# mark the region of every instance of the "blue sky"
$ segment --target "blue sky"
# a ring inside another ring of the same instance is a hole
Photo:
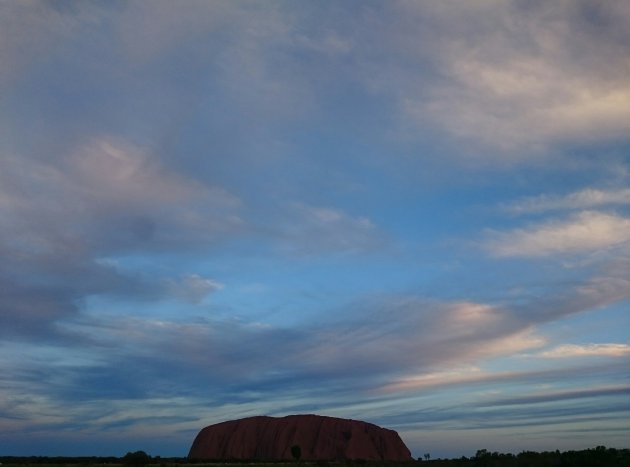
[[[185,456],[197,430],[212,423],[253,415],[312,413],[365,420],[397,430],[415,455],[467,456],[482,448],[499,451],[628,447],[630,416],[630,5],[624,1],[373,1],[317,2],[181,1],[8,1],[0,3],[0,455],[121,455],[140,448],[153,455]]]

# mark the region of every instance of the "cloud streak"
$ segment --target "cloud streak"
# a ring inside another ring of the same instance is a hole
[[[628,133],[630,86],[624,75],[627,69],[627,44],[617,32],[627,28],[629,17],[626,7],[616,4],[589,6],[597,14],[582,5],[564,1],[549,5],[518,5],[512,2],[492,2],[463,6],[455,2],[443,2],[438,6],[404,2],[400,4],[404,13],[420,22],[431,20],[435,27],[430,29],[442,39],[441,45],[436,52],[441,54],[439,65],[444,78],[439,82],[431,83],[427,89],[409,82],[404,89],[404,109],[411,119],[421,125],[426,122],[428,114],[452,135],[463,140],[502,149],[501,154],[510,157],[526,157],[522,150],[536,151],[542,147],[575,140],[592,141],[623,136]],[[566,21],[558,21],[553,18],[572,18]]]
[[[525,257],[542,257],[561,254],[579,254],[625,246],[630,240],[630,219],[614,214],[610,214],[593,211],[583,211],[564,221],[553,221],[523,229],[518,229],[508,232],[490,232],[485,247],[494,255],[502,257],[520,256]]]
[[[309,255],[338,252],[351,254],[378,250],[382,248],[386,240],[375,224],[368,218],[364,216],[355,216],[336,208],[310,205],[302,203],[292,203],[287,209],[277,228],[277,240],[280,248],[290,254],[301,255]]]
[[[579,210],[590,209],[602,206],[626,205],[630,204],[630,189],[603,190],[591,188],[587,188],[582,190],[562,196],[556,196],[542,195],[521,200],[506,206],[506,209],[517,214],[526,213],[535,213],[560,210],[568,210],[575,209]]]
[[[630,345],[618,343],[603,343],[601,344],[593,344],[583,345],[567,344],[561,345],[547,351],[541,353],[541,356],[548,358],[564,358],[595,357],[622,357],[630,355]]]
[[[607,397],[611,395],[622,396],[630,393],[630,386],[618,386],[616,387],[608,387],[574,391],[556,392],[535,395],[531,395],[524,397],[499,400],[492,401],[492,407],[505,405],[509,406],[516,405],[525,405],[538,404],[559,401],[563,401],[587,398]]]

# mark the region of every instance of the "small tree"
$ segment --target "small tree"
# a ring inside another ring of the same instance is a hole
[[[301,447],[298,445],[293,445],[291,448],[291,453],[293,457],[296,461],[299,461],[301,457]]]
[[[478,449],[475,455],[476,460],[477,459],[481,459],[486,458],[491,456],[491,453],[486,449]]]
[[[122,458],[123,464],[130,466],[143,466],[150,462],[151,458],[146,452],[142,451],[138,451],[134,452],[129,452]]]

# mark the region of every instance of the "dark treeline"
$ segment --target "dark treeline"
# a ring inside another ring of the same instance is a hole
[[[516,454],[506,454],[484,450],[477,451],[476,455],[470,458],[429,460],[426,454],[424,462],[419,457],[418,462],[428,466],[452,467],[630,467],[630,449],[616,449],[599,446],[593,449],[562,452],[558,451],[546,452],[535,452],[527,451]]]
[[[577,451],[523,452],[516,454],[508,454],[479,450],[474,456],[455,459],[432,459],[428,453],[416,461],[400,462],[366,461],[361,459],[337,461],[260,461],[191,459],[175,457],[151,457],[143,451],[131,452],[122,457],[88,457],[0,456],[1,467],[19,466],[23,467],[53,465],[91,466],[116,465],[132,467],[175,467],[183,465],[193,465],[218,466],[227,464],[259,467],[279,465],[326,467],[409,467],[413,465],[420,466],[453,467],[630,467],[630,449],[616,449],[599,446],[595,448]]]

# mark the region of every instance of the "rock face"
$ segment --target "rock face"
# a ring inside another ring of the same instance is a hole
[[[209,426],[201,430],[195,439],[188,455],[189,459],[235,459],[288,460],[293,459],[292,447],[296,445],[300,447],[301,459],[310,460],[354,459],[408,461],[412,459],[410,452],[396,431],[383,428],[366,422],[315,415],[293,415],[280,418],[260,416],[224,422]]]

